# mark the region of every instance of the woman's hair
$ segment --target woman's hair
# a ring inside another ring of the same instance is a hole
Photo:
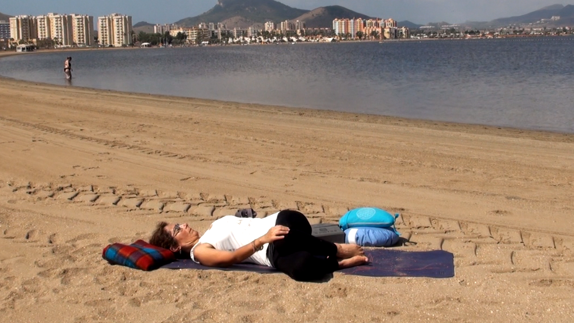
[[[157,224],[157,225],[150,239],[150,244],[167,249],[171,249],[171,247],[177,247],[177,242],[171,234],[165,230],[165,226],[169,223],[165,222],[161,222]]]
[[[72,57],[67,57],[67,59],[72,59]]]

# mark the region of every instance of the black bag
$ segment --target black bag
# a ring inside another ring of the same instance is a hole
[[[240,209],[236,212],[235,216],[237,217],[244,218],[255,218],[257,215],[256,211],[251,208],[248,208],[244,209]]]

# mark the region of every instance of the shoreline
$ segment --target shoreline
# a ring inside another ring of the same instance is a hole
[[[2,150],[0,166],[0,258],[2,277],[0,306],[6,321],[90,322],[95,321],[135,322],[143,317],[150,321],[311,322],[339,321],[370,322],[389,320],[453,322],[470,321],[543,321],[568,322],[572,317],[570,296],[573,283],[574,235],[571,230],[574,219],[574,135],[359,114],[69,87],[0,78],[0,146]],[[148,238],[157,221],[186,223],[203,233],[214,219],[252,206],[261,217],[286,208],[302,211],[312,223],[334,223],[351,208],[372,205],[400,215],[396,228],[409,243],[392,248],[404,251],[446,250],[454,255],[455,277],[447,279],[349,276],[337,272],[317,283],[299,283],[282,274],[163,269],[147,272],[109,264],[101,258],[102,248],[113,242],[128,243]]]
[[[48,86],[60,89],[77,89],[83,91],[97,91],[103,93],[111,93],[152,98],[172,99],[184,101],[213,102],[219,102],[227,104],[233,104],[257,107],[264,109],[269,108],[273,110],[281,109],[304,114],[307,113],[314,115],[333,118],[343,120],[358,120],[365,119],[364,122],[383,124],[407,124],[411,123],[421,127],[440,130],[450,129],[454,131],[460,131],[479,134],[497,132],[498,135],[507,136],[523,136],[526,138],[535,138],[541,140],[549,140],[553,141],[558,140],[566,142],[574,142],[574,133],[546,130],[541,130],[476,124],[423,119],[400,117],[385,115],[348,112],[310,108],[304,108],[253,103],[247,103],[232,101],[226,101],[211,99],[203,99],[190,97],[122,91],[101,89],[78,86],[69,86],[15,79],[0,75],[0,80],[25,84]]]
[[[489,130],[495,129],[499,130],[506,129],[510,129],[514,130],[514,133],[526,132],[547,133],[551,133],[567,135],[574,135],[574,132],[565,131],[563,130],[541,129],[523,128],[508,126],[502,126],[466,123],[446,121],[427,119],[422,119],[406,117],[400,117],[380,114],[379,115],[351,112],[346,112],[350,115],[365,115],[372,119],[375,116],[380,116],[393,118],[396,120],[411,120],[419,122],[426,122],[430,124],[452,125],[459,124],[477,129],[481,127],[485,127]],[[34,54],[82,51],[86,50],[91,51],[96,51],[101,49],[99,48],[78,48],[76,49],[63,49],[46,50],[28,53],[18,53],[14,52],[6,53],[0,53],[0,58],[22,54]],[[118,93],[130,93],[142,95],[146,95],[179,98],[186,98],[195,99],[192,97],[185,97],[172,95],[131,92],[126,92],[118,91]],[[315,109],[311,106],[307,107],[288,107],[295,109],[320,111],[319,109]],[[25,82],[38,83],[33,81],[25,80],[19,80],[1,76],[0,77],[12,80]],[[104,50],[124,50],[124,48],[104,48]],[[129,50],[145,50],[145,48],[126,48]],[[91,88],[84,88],[105,91],[117,91],[115,90],[111,90]],[[63,88],[67,87],[66,85],[50,84]],[[241,102],[237,101],[238,104],[252,104],[248,102]],[[338,112],[334,110],[323,110],[325,111]],[[262,106],[271,105],[262,103]],[[51,83],[41,83],[44,84],[49,84]],[[218,101],[216,98],[214,101]]]

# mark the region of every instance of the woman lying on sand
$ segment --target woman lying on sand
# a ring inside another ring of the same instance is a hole
[[[186,224],[177,224],[162,222],[158,224],[150,240],[151,244],[182,253],[190,253],[191,259],[196,262],[206,266],[217,267],[228,267],[236,263],[246,262],[273,267],[299,281],[309,281],[321,279],[326,275],[340,269],[352,267],[365,264],[368,260],[360,246],[352,244],[341,244],[333,243],[311,236],[312,229],[306,217],[300,212],[289,210],[284,210],[264,218],[241,218],[233,216],[226,216],[213,222],[209,230],[202,236]]]

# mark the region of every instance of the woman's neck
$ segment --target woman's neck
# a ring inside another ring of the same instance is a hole
[[[190,253],[194,246],[198,243],[199,239],[192,241],[186,243],[181,246],[181,253]]]

